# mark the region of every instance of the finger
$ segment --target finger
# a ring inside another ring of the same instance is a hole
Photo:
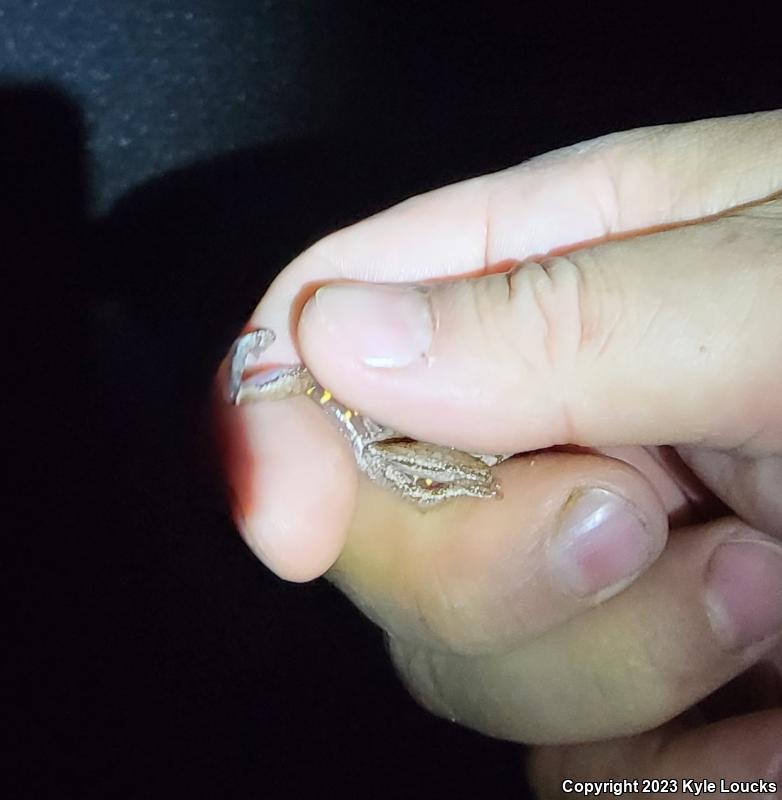
[[[734,512],[750,524],[782,539],[782,493],[779,489],[782,484],[782,455],[775,454],[753,458],[737,453],[691,446],[678,448],[684,459],[697,476],[717,493]]]
[[[233,516],[243,538],[252,551],[281,577],[293,581],[307,581],[318,577],[334,562],[343,546],[354,507],[357,487],[357,471],[352,455],[337,430],[328,425],[321,425],[320,410],[305,397],[297,397],[285,403],[236,407],[229,406],[219,390],[214,405],[223,463]]]
[[[427,647],[453,653],[504,652],[586,610],[624,588],[653,563],[665,545],[667,530],[666,510],[654,488],[636,470],[621,461],[589,455],[546,453],[512,460],[499,469],[506,493],[503,502],[454,503],[424,514],[396,502],[387,492],[365,486],[344,550],[329,576],[374,621],[392,634]]]
[[[731,518],[678,532],[654,566],[618,596],[504,655],[463,656],[443,653],[395,638],[390,640],[392,656],[415,696],[434,712],[491,735],[530,743],[562,743],[594,740],[639,733],[665,723],[749,667],[778,642],[782,628],[782,546]]]
[[[509,259],[523,259],[629,231],[694,219],[767,195],[782,185],[778,140],[773,138],[782,120],[782,113],[770,113],[654,128],[612,135],[541,157],[521,166],[428,193],[326,238],[296,259],[279,275],[253,314],[248,327],[271,327],[278,336],[267,357],[279,363],[298,363],[299,357],[291,336],[291,323],[315,287],[337,279],[400,282],[470,274]],[[244,529],[258,552],[267,552],[266,564],[285,576],[294,560],[305,557],[298,574],[316,575],[326,570],[344,537],[340,514],[318,518],[318,554],[310,552],[312,520],[309,510],[282,497],[269,469],[250,480],[229,472],[239,506],[264,510],[262,519],[251,516]],[[352,503],[351,478],[308,469],[306,488],[314,506],[325,508],[334,502],[340,509]],[[283,414],[296,414],[292,408],[276,413],[266,406],[258,410],[231,409],[240,421],[232,430],[278,424]],[[296,417],[289,423],[317,453],[330,436],[325,421]],[[270,457],[299,463],[296,448]],[[268,460],[260,442],[252,461],[262,464]]]
[[[623,444],[694,443],[715,448],[741,448],[746,455],[764,455],[782,450],[782,316],[782,249],[779,245],[782,199],[714,220],[638,238],[611,242],[538,263],[528,263],[510,273],[425,286],[385,286],[341,284],[321,288],[304,310],[299,329],[303,357],[345,401],[412,435],[480,452],[521,451],[568,443],[602,447]]]
[[[291,337],[291,310],[295,313],[318,285],[340,279],[377,282],[410,282],[475,274],[507,260],[519,261],[571,248],[586,242],[704,217],[768,196],[782,189],[782,110],[680,124],[658,126],[612,134],[537,157],[518,166],[455,184],[415,197],[370,218],[326,237],[297,258],[278,276],[252,315],[250,326],[274,328],[279,337],[268,353],[282,364],[298,360]]]
[[[598,785],[602,784],[604,795],[612,795],[614,789],[628,795],[645,793],[679,797],[714,794],[728,794],[732,797],[782,797],[782,709],[739,716],[696,729],[686,729],[675,723],[645,734],[601,743],[533,748],[528,757],[529,779],[541,800],[585,796],[587,790],[596,795]]]

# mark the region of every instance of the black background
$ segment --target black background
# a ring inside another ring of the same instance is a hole
[[[692,21],[649,4],[494,4],[461,8],[458,3],[156,2],[12,2],[0,3],[0,227],[7,321],[7,450],[15,477],[7,484],[8,604],[15,617],[5,647],[12,673],[4,718],[13,745],[6,750],[12,797],[370,797],[517,798],[526,795],[520,751],[430,718],[409,700],[386,663],[381,636],[324,582],[295,587],[275,579],[244,549],[227,516],[209,440],[208,391],[216,363],[275,273],[308,244],[331,230],[422,190],[522,161],[531,155],[618,129],[782,107],[779,23],[734,6],[724,19],[712,8]]]

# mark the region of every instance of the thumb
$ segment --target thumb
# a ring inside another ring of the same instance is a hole
[[[607,243],[477,278],[419,285],[331,284],[319,289],[303,310],[298,331],[302,356],[319,381],[351,406],[412,436],[479,452],[523,451],[564,443],[586,445],[696,443],[718,448],[739,447],[752,456],[782,450],[782,291],[781,202],[779,198],[700,223]]]

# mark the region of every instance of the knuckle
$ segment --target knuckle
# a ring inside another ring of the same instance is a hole
[[[582,349],[585,338],[593,334],[586,311],[585,302],[586,275],[582,260],[564,256],[557,256],[543,261],[522,264],[508,275],[508,303],[514,330],[513,340],[516,347],[522,348],[525,359],[540,366],[550,373],[569,368]]]
[[[454,594],[454,588],[446,583],[436,572],[428,576],[427,580],[418,582],[419,589],[416,594],[416,609],[419,625],[425,640],[430,646],[438,650],[456,654],[468,652],[474,649],[474,636],[470,634],[469,604],[458,599]]]
[[[458,606],[454,603],[448,593],[443,590],[441,581],[435,579],[428,584],[428,589],[419,596],[419,604],[420,618],[423,626],[433,643],[447,650],[451,650],[459,643],[455,642],[453,619],[453,613]]]
[[[616,317],[608,314],[602,300],[601,273],[590,252],[585,250],[565,256],[555,256],[542,261],[522,264],[507,276],[507,302],[512,331],[505,337],[513,343],[515,361],[531,373],[530,377],[547,392],[549,414],[558,419],[563,441],[573,441],[577,431],[573,408],[578,404],[577,385],[573,377],[584,364],[599,359],[608,348],[616,325]]]
[[[387,641],[387,648],[392,662],[400,678],[411,695],[418,703],[433,714],[452,720],[456,718],[446,698],[437,654],[425,647],[411,642],[388,636]]]

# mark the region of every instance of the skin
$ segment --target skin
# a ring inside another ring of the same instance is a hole
[[[773,672],[745,676],[744,703],[695,705],[760,662],[779,659],[782,598],[782,369],[782,112],[772,112],[617,134],[540,157],[526,164],[417,197],[317,243],[283,270],[247,324],[277,331],[269,362],[305,364],[340,400],[411,436],[473,452],[524,452],[496,469],[506,493],[502,502],[460,499],[424,514],[358,477],[347,447],[317,408],[302,398],[218,411],[237,522],[248,544],[271,569],[287,579],[304,581],[325,573],[388,633],[390,654],[415,697],[432,711],[492,735],[532,744],[529,773],[541,797],[558,796],[561,777],[690,776],[733,779],[782,777],[782,710]],[[614,498],[612,534],[577,540],[589,546],[562,547],[564,532],[583,498]],[[313,294],[319,286],[356,282],[417,284],[424,311],[398,286],[372,298],[351,284]]]

